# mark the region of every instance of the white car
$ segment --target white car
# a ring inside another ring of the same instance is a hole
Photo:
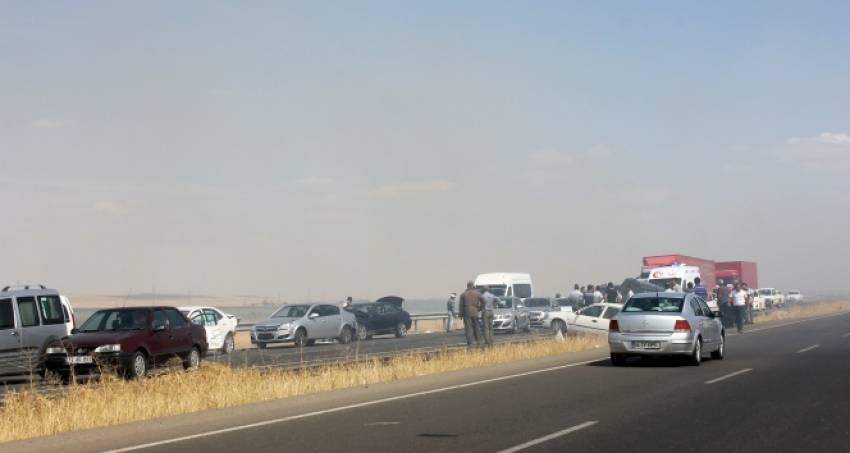
[[[225,354],[229,354],[233,352],[235,348],[235,338],[238,320],[235,315],[225,313],[215,307],[202,306],[178,307],[178,309],[188,318],[191,323],[204,327],[206,332],[208,345],[210,351],[218,350]]]
[[[754,301],[754,310],[759,309],[767,309],[784,306],[785,299],[784,294],[774,288],[759,288],[757,294],[758,304],[762,307],[756,308],[757,302]]]
[[[572,333],[601,334],[607,335],[609,330],[609,320],[615,316],[622,310],[623,304],[607,303],[596,303],[581,309],[567,320],[567,331]]]
[[[801,303],[805,301],[803,294],[799,291],[795,290],[791,290],[793,291],[790,291],[786,294],[785,301],[789,303]]]

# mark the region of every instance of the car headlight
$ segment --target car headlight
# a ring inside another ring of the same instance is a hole
[[[281,331],[282,330],[289,330],[291,326],[291,324],[290,323],[286,323],[281,325],[279,325],[277,330]]]
[[[106,344],[108,345],[103,345],[98,347],[93,351],[96,353],[119,352],[121,351],[121,345],[119,344]]]
[[[46,354],[65,354],[67,353],[65,348],[61,347],[47,347],[45,351]]]

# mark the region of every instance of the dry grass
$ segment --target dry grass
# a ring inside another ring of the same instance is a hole
[[[773,310],[763,315],[755,317],[754,322],[757,324],[772,321],[796,318],[800,318],[823,315],[850,310],[850,301],[832,301],[802,304],[797,304],[784,308]]]
[[[401,355],[388,361],[374,360],[360,363],[331,365],[302,370],[287,370],[233,369],[223,365],[205,362],[196,372],[177,372],[137,381],[126,381],[113,377],[106,377],[98,384],[73,384],[62,395],[49,397],[30,391],[9,394],[0,412],[0,442],[49,435],[57,433],[112,425],[167,416],[326,391],[348,388],[489,365],[543,357],[593,348],[603,343],[603,338],[577,337],[560,341],[551,339],[479,349],[442,350],[438,353]]]

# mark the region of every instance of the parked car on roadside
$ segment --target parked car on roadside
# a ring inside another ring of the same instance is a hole
[[[553,299],[545,297],[531,297],[523,300],[523,304],[528,312],[531,325],[534,326],[542,326],[546,317],[553,309]]]
[[[174,307],[155,306],[151,307],[130,307],[98,310],[69,336],[53,342],[46,349],[46,369],[67,378],[71,373],[88,374],[99,369],[112,368],[129,378],[145,376],[153,368],[165,364],[172,358],[180,358],[185,369],[196,368],[207,352],[208,345],[204,328],[192,323]]]
[[[0,291],[0,375],[10,376],[42,372],[44,368],[45,351],[49,344],[56,340],[70,335],[75,322],[73,309],[67,297],[63,296],[56,290],[47,288],[42,285],[28,285],[15,287],[7,286]]]
[[[710,352],[713,359],[723,359],[725,354],[725,331],[718,316],[713,313],[702,298],[693,294],[675,293],[644,293],[633,296],[624,306],[621,312],[609,322],[608,342],[611,353],[611,361],[615,366],[624,365],[628,356],[643,356],[676,355],[687,357],[692,365],[700,365],[704,352]]]
[[[531,327],[529,313],[525,308],[521,299],[517,297],[504,297],[496,299],[495,307],[493,313],[493,328],[494,332],[503,332],[516,333],[519,329],[529,333]]]
[[[269,344],[292,343],[300,347],[312,345],[319,339],[335,339],[344,344],[350,343],[356,331],[357,322],[354,314],[335,305],[325,304],[289,304],[283,306],[272,314],[268,319],[255,324],[251,331],[251,342],[261,349],[266,348]]]
[[[410,314],[402,308],[404,299],[397,296],[385,296],[372,303],[360,303],[352,304],[347,310],[356,317],[356,339],[365,340],[370,338],[374,335],[387,334],[392,334],[399,338],[406,336],[412,324]]]
[[[786,294],[785,298],[785,302],[790,303],[802,303],[805,299],[803,295],[800,291],[796,290],[791,290]]]
[[[198,325],[204,328],[206,332],[209,349],[219,351],[224,354],[229,354],[233,352],[235,348],[235,339],[238,320],[235,315],[228,314],[214,307],[202,306],[189,306],[185,307],[178,307],[179,311],[184,314],[191,323]]]
[[[608,334],[608,321],[619,313],[623,306],[622,304],[610,303],[598,303],[584,307],[567,319],[567,332],[572,333],[595,334]]]

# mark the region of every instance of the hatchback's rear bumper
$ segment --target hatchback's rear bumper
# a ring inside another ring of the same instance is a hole
[[[692,353],[695,345],[693,336],[689,334],[657,335],[634,335],[618,333],[609,333],[608,338],[609,348],[612,353],[616,353],[640,355],[688,355]],[[635,342],[658,342],[659,347],[656,349],[649,349],[636,347]]]

